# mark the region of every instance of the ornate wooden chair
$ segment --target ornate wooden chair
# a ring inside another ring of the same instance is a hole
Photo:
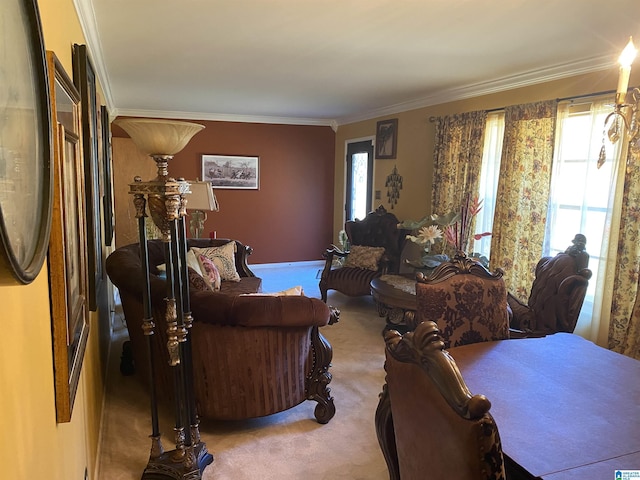
[[[375,211],[368,213],[364,220],[346,221],[345,229],[350,248],[343,250],[333,244],[322,254],[326,261],[319,284],[322,300],[326,302],[328,290],[333,289],[349,296],[371,295],[370,284],[372,279],[386,273],[393,274],[399,271],[401,251],[405,242],[405,238],[409,231],[397,228],[399,221],[395,215],[386,211],[383,206],[379,206]],[[344,264],[337,264],[336,259],[344,259]]]
[[[506,287],[502,278],[503,272],[499,269],[493,274],[479,263],[459,253],[451,260],[440,265],[428,276],[418,272],[416,287],[416,324],[430,320],[437,324],[447,348],[476,342],[506,339],[510,337]]]
[[[577,323],[592,273],[588,268],[589,256],[585,249],[586,237],[578,233],[572,241],[572,245],[564,253],[560,253],[553,257],[544,257],[540,259],[536,267],[535,276],[527,304],[521,302],[514,294],[508,293],[508,303],[512,313],[510,324],[512,328],[536,334],[550,334],[558,332],[573,332]]]
[[[501,443],[497,426],[489,411],[491,405],[488,399],[482,395],[471,395],[453,359],[444,349],[444,343],[434,322],[423,322],[412,332],[401,335],[396,331],[386,332],[386,380],[375,417],[378,440],[388,466],[391,480],[421,480],[425,478],[456,480],[505,480],[505,471]]]

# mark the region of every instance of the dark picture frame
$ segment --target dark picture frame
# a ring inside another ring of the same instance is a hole
[[[202,180],[210,182],[215,189],[259,189],[259,156],[217,155],[208,155],[202,155]]]
[[[52,135],[54,140],[54,169],[52,226],[49,242],[49,283],[51,307],[56,407],[57,423],[70,422],[89,332],[87,304],[87,279],[85,230],[84,163],[82,148],[81,99],[78,91],[53,52],[49,51],[47,55],[51,96]]]
[[[89,58],[86,45],[73,44],[73,81],[81,95],[82,115],[82,136],[84,157],[85,181],[86,227],[88,268],[89,276],[88,295],[89,307],[91,311],[96,311],[98,307],[98,296],[101,289],[104,276],[103,267],[103,247],[101,211],[101,188],[98,135],[97,91],[95,70]]]
[[[102,155],[103,191],[104,189],[103,198],[104,234],[104,241],[106,246],[112,246],[114,231],[114,212],[112,161],[112,152],[109,111],[105,105],[101,105],[100,110],[100,119]]]
[[[50,91],[43,36],[38,8],[36,0],[7,0],[0,3],[0,16],[3,26],[1,31],[0,54],[4,68],[0,68],[0,96],[3,100],[0,106],[0,224],[0,284],[29,284],[38,276],[45,261],[48,248],[52,207],[52,144],[50,114]]]
[[[375,159],[395,159],[397,150],[398,124],[398,118],[377,121],[376,134],[376,140]]]

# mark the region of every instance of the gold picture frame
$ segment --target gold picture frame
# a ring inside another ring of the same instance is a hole
[[[52,225],[49,246],[49,265],[55,387],[57,422],[70,422],[89,330],[87,303],[87,282],[84,187],[84,161],[82,153],[82,133],[80,95],[53,51],[47,51],[47,62],[49,74],[54,154],[53,166],[54,176]]]

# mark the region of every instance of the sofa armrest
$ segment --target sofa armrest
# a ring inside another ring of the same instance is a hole
[[[330,322],[332,314],[330,307],[319,299],[305,296],[277,296],[263,295],[231,296],[215,292],[202,291],[191,294],[191,311],[195,322],[200,322],[209,324],[254,327],[278,327],[325,326]]]

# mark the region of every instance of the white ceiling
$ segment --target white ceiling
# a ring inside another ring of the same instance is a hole
[[[114,114],[208,120],[226,120],[335,125],[583,73],[611,68],[631,34],[640,45],[640,0],[170,0],[75,0],[93,62],[106,91],[107,101]]]

